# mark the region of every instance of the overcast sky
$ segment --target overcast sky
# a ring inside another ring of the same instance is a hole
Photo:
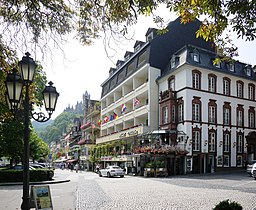
[[[125,51],[133,51],[133,46],[136,40],[145,41],[145,34],[149,27],[157,27],[153,22],[151,17],[146,18],[140,18],[135,28],[131,29],[131,31],[134,35],[132,40],[126,44],[119,47],[115,46],[114,47],[117,52],[115,55],[113,51],[109,51],[109,54],[114,55],[111,59],[107,56],[102,39],[98,40],[91,46],[83,46],[74,39],[70,37],[70,41],[63,47],[65,59],[61,51],[55,53],[53,58],[54,62],[46,65],[47,67],[46,71],[48,80],[52,80],[60,95],[55,113],[53,114],[53,118],[60,114],[69,105],[74,106],[77,101],[82,101],[82,96],[87,90],[90,95],[92,100],[100,100],[101,92],[101,84],[108,78],[108,74],[110,67],[115,67],[115,64],[118,59],[123,60]],[[242,62],[250,64],[254,66],[256,63],[255,48],[256,50],[256,42],[246,42],[242,39],[238,40],[237,39],[233,42],[239,49],[239,56],[237,59]],[[175,14],[165,13],[165,19],[171,21],[178,17]]]

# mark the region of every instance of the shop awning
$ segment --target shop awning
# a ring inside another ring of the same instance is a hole
[[[82,125],[81,126],[80,128],[82,129],[86,128],[91,125],[91,122],[87,122],[89,123],[86,123]]]

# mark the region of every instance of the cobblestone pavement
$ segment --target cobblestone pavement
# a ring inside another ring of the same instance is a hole
[[[219,202],[227,199],[238,202],[242,205],[244,210],[256,210],[256,181],[244,174],[229,175],[227,174],[221,175],[195,176],[189,176],[166,178],[148,178],[127,176],[124,178],[101,178],[88,173],[84,176],[79,176],[76,192],[76,209],[80,210],[151,210],[211,210]]]
[[[50,184],[51,194],[54,210],[212,210],[215,205],[221,201],[227,199],[238,202],[242,205],[244,210],[256,210],[256,181],[245,173],[229,174],[193,175],[182,176],[178,177],[176,176],[165,178],[148,178],[133,176],[126,176],[123,178],[112,178],[100,177],[96,174],[91,172],[81,172],[77,173],[64,170],[55,169],[55,177],[56,181],[65,179],[70,180],[70,182]],[[13,210],[20,208],[22,193],[22,185],[12,186],[0,186],[0,209]]]

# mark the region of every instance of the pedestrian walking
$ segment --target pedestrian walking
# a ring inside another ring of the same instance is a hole
[[[75,166],[76,174],[78,172],[79,168],[79,164],[77,162]]]

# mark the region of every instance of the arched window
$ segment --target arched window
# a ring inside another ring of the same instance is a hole
[[[195,89],[201,89],[201,72],[197,70],[193,70],[192,73],[192,87]]]
[[[208,122],[211,124],[216,124],[217,122],[217,107],[216,100],[214,100],[210,99],[208,105]]]
[[[255,100],[255,85],[251,83],[249,83],[248,86],[248,99],[251,100]]]
[[[243,98],[243,89],[244,83],[241,81],[237,81],[237,97],[239,98]]]
[[[237,111],[237,126],[239,127],[243,127],[244,125],[244,112],[243,105],[238,104]]]
[[[194,99],[192,101],[192,121],[195,122],[200,122],[201,120],[201,104],[200,97],[194,97]]]
[[[217,76],[213,74],[209,74],[208,77],[208,91],[212,92],[216,92],[216,84]]]
[[[223,125],[230,126],[231,124],[231,109],[230,102],[224,102],[223,111]]]
[[[230,84],[231,82],[229,78],[225,77],[223,79],[223,93],[224,95],[228,95],[229,97],[230,93]]]

